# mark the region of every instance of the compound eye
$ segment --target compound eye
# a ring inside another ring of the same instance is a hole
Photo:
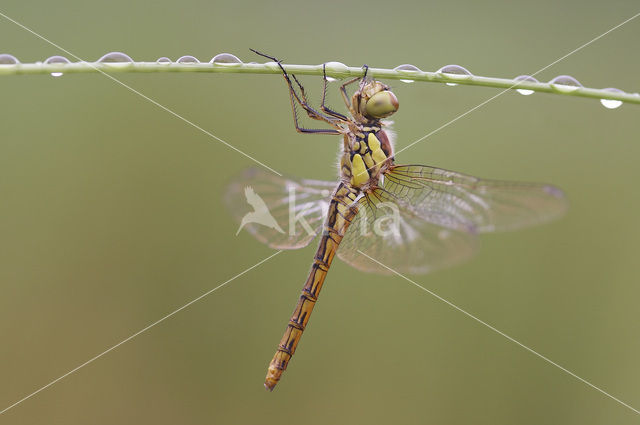
[[[371,118],[376,118],[376,119],[388,117],[397,111],[399,107],[398,101],[395,95],[391,91],[385,90],[375,94],[366,102],[365,109],[365,115]]]

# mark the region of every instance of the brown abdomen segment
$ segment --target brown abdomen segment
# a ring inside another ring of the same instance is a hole
[[[357,191],[341,182],[334,192],[329,208],[322,236],[307,279],[298,302],[276,352],[270,363],[264,386],[271,391],[275,387],[294,353],[312,312],[325,279],[326,275],[339,245],[350,223],[357,212],[357,208],[353,204],[357,195]]]

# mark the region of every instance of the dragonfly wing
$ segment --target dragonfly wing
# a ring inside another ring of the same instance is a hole
[[[561,216],[566,210],[567,202],[561,190],[550,185],[530,183],[515,183],[480,179],[451,171],[419,165],[396,165],[386,173],[380,187],[365,195],[359,202],[359,211],[343,240],[338,254],[344,261],[361,270],[389,274],[390,270],[359,253],[361,251],[388,267],[400,273],[424,273],[462,261],[471,256],[477,245],[475,233],[511,230],[545,222]],[[397,209],[396,218],[392,218],[394,209]]]
[[[479,232],[488,232],[512,230],[546,222],[562,216],[567,208],[567,202],[562,190],[547,184],[506,182],[493,180],[486,180],[442,169],[419,165],[400,165],[385,174],[384,188],[406,203],[412,205],[417,212],[427,220],[439,224],[448,225],[437,221],[445,217],[455,222],[467,223]]]
[[[383,274],[391,274],[395,271],[401,273],[422,274],[463,261],[473,255],[477,245],[477,238],[473,228],[465,223],[455,222],[449,217],[438,217],[439,224],[425,220],[414,207],[383,188],[379,188],[363,196],[359,201],[359,210],[342,241],[337,254],[341,259],[359,270]]]
[[[321,231],[326,215],[332,192],[337,183],[333,182],[283,177],[259,168],[249,168],[233,180],[226,190],[225,202],[229,210],[241,227],[238,231],[245,229],[261,242],[275,249],[296,249],[304,247]]]

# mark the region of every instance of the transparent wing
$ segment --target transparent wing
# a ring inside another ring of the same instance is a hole
[[[406,203],[413,206],[423,218],[436,224],[447,226],[450,221],[466,224],[473,227],[479,232],[487,232],[512,230],[546,222],[562,216],[567,208],[567,202],[562,191],[554,186],[545,184],[508,182],[480,179],[470,176],[437,168],[419,165],[402,165],[394,167],[386,176],[382,186],[396,197]],[[446,217],[447,222],[442,224],[439,220]]]
[[[381,186],[359,200],[360,209],[345,236],[338,252],[341,259],[361,270],[387,274],[392,272],[357,251],[361,251],[395,271],[418,274],[454,264],[470,257],[477,246],[476,233],[516,229],[544,222],[560,216],[566,211],[567,204],[562,191],[552,186],[543,184],[517,183],[484,180],[454,172],[420,165],[400,165],[385,173]]]
[[[308,245],[313,238],[320,232],[327,212],[331,195],[336,183],[323,181],[282,177],[258,168],[250,168],[234,179],[227,189],[224,201],[232,215],[241,226],[240,231],[246,230],[261,242],[275,249],[297,249]]]
[[[473,228],[463,223],[455,222],[449,217],[439,217],[439,223],[449,222],[447,227],[425,220],[415,208],[381,187],[367,194],[358,201],[359,210],[342,240],[337,254],[345,262],[362,271],[384,274],[391,274],[395,271],[401,273],[422,274],[463,261],[473,254],[477,246],[477,238]]]

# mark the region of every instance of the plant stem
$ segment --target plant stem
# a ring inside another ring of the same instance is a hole
[[[252,63],[173,63],[139,62],[106,63],[100,62],[78,62],[65,64],[53,63],[39,63],[0,64],[0,75],[50,74],[55,73],[91,73],[95,72],[112,73],[124,73],[191,72],[253,74],[279,74],[280,70],[274,62],[264,64]],[[369,76],[382,79],[404,80],[490,87],[509,89],[529,90],[539,92],[599,99],[617,100],[627,103],[640,104],[640,95],[636,93],[629,93],[584,87],[560,86],[548,83],[541,83],[519,80],[468,75],[420,71],[413,71],[376,68],[369,68]],[[326,68],[326,76],[340,79],[363,75],[363,69],[359,67],[351,67],[331,61]],[[284,68],[289,72],[300,75],[323,75],[323,65],[306,65],[284,64]]]

